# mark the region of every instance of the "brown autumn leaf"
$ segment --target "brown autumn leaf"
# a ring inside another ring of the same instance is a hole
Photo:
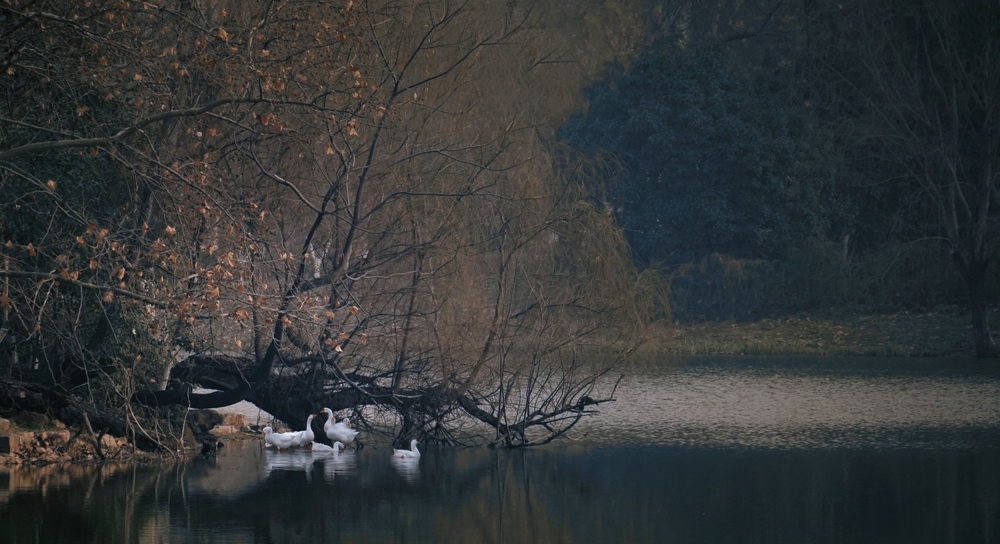
[[[112,301],[113,297],[113,292],[109,290],[104,292],[102,299],[105,303],[109,303]]]

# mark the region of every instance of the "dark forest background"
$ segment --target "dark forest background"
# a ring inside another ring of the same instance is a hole
[[[998,6],[989,2],[894,1],[890,2],[725,2],[659,3],[642,49],[626,63],[612,63],[602,79],[587,88],[589,108],[561,125],[558,137],[589,158],[611,181],[603,194],[605,207],[621,222],[638,263],[664,271],[671,279],[671,311],[679,320],[748,319],[829,308],[868,308],[882,311],[931,309],[938,304],[972,306],[996,303],[998,286],[995,269],[998,130]]]

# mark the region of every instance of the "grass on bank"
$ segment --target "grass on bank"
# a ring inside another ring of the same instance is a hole
[[[964,356],[973,354],[972,330],[969,313],[957,307],[940,307],[928,312],[864,313],[847,313],[767,319],[751,322],[682,323],[659,329],[654,337],[661,353],[684,355],[731,354],[752,355],[830,355],[853,356]],[[999,323],[991,323],[996,331]]]

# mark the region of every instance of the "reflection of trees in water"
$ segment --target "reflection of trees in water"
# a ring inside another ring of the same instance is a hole
[[[360,462],[353,452],[345,452],[336,460],[304,451],[273,454],[254,444],[230,444],[219,457],[156,467],[87,468],[77,477],[45,492],[19,491],[14,500],[0,508],[0,535],[17,542],[17,535],[40,534],[43,541],[143,542],[167,540],[193,542],[218,540],[221,535],[274,542],[330,542],[349,539],[370,542],[398,540],[440,542],[556,542],[567,540],[567,506],[587,514],[586,499],[569,499],[573,504],[557,500],[563,494],[577,495],[576,484],[566,484],[566,459],[554,451],[433,450],[419,461],[420,476],[405,484],[385,450],[362,450]],[[327,468],[343,468],[334,481],[326,477]]]
[[[49,467],[12,469],[17,478],[36,479],[38,486],[32,487],[26,483],[11,491],[0,506],[0,542],[129,542],[142,541],[160,499],[161,484],[166,480],[173,480],[178,468],[174,466],[156,468],[130,465],[104,465],[93,467],[61,467],[56,471],[61,473],[58,485],[47,485]]]
[[[994,541],[1000,510],[1000,452],[994,448],[980,451],[948,450],[750,449],[647,448],[593,449],[585,455],[555,455],[548,451],[528,464],[523,476],[534,492],[528,496],[544,502],[544,509],[566,533],[545,539],[551,542],[890,542],[924,543]]]
[[[524,451],[502,452],[491,451],[486,453],[475,470],[468,473],[469,478],[464,482],[465,494],[449,495],[445,489],[448,506],[438,509],[434,521],[435,537],[438,542],[566,542],[572,540],[568,534],[571,529],[564,522],[564,513],[552,508],[552,484],[561,479],[556,455],[549,451]]]
[[[547,512],[549,502],[539,494],[548,483],[544,481],[530,483],[524,468],[523,451],[462,450],[444,449],[422,457],[416,466],[399,467],[384,451],[361,452],[362,456],[384,456],[384,462],[366,462],[355,466],[354,471],[341,473],[332,486],[329,480],[315,477],[322,464],[324,472],[330,459],[318,459],[304,451],[295,456],[287,452],[269,457],[274,461],[263,479],[236,496],[191,495],[183,508],[171,508],[170,516],[176,520],[184,519],[191,529],[221,524],[234,527],[252,527],[255,537],[264,537],[273,542],[295,541],[332,542],[347,538],[369,542],[394,541],[402,534],[410,541],[439,542],[498,542],[500,534],[513,541],[560,541],[564,528],[559,527],[559,516]],[[307,459],[314,460],[311,468],[303,468]],[[407,479],[406,485],[400,485],[399,479]]]
[[[794,451],[661,448],[505,451],[433,448],[420,459],[419,477],[405,482],[384,449],[367,448],[359,453],[352,468],[339,473],[331,459],[304,452],[286,459],[312,459],[310,480],[303,464],[280,466],[286,458],[266,469],[268,453],[249,445],[239,456],[230,451],[216,459],[160,467],[99,468],[45,492],[17,491],[0,508],[0,541],[24,541],[26,534],[41,541],[141,542],[163,540],[193,542],[239,539],[274,542],[601,542],[671,542],[784,541],[845,542],[885,536],[881,541],[932,542],[948,541],[948,527],[956,531],[955,542],[989,541],[990,520],[1000,519],[1000,454],[996,451]],[[329,466],[334,468],[335,480],[325,477]]]

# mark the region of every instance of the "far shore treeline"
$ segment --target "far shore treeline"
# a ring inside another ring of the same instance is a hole
[[[145,451],[172,451],[183,433],[186,412],[248,400],[295,428],[324,406],[364,429],[376,425],[402,446],[412,440],[522,448],[554,441],[615,394],[619,364],[649,345],[651,325],[722,319],[752,319],[841,307],[898,310],[960,304],[970,313],[977,355],[996,356],[988,315],[996,302],[997,202],[1000,176],[1000,12],[997,2],[891,1],[747,2],[487,0],[149,2],[25,0],[0,5],[0,412],[41,412],[72,426],[124,438]]]

